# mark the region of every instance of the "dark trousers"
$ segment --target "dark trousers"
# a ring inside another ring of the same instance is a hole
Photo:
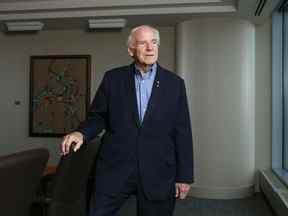
[[[148,200],[145,195],[139,179],[138,169],[136,168],[130,176],[127,176],[127,180],[121,191],[118,193],[109,194],[104,192],[99,192],[96,187],[96,191],[91,200],[90,207],[89,216],[116,216],[117,213],[123,205],[132,194],[136,195],[137,203],[137,216],[172,216],[174,211],[175,203],[175,197],[167,200],[159,200],[154,201],[152,200]]]

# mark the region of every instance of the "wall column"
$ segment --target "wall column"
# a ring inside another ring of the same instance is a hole
[[[255,53],[255,28],[253,24],[243,20],[227,18],[197,18],[190,21],[186,21],[177,25],[176,54],[176,71],[185,80],[190,109],[194,144],[194,151],[195,181],[190,194],[197,197],[221,199],[248,197],[254,190],[255,156],[255,119],[254,115],[255,107],[254,101],[255,75],[254,63]]]

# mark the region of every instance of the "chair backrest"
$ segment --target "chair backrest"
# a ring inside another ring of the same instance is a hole
[[[75,215],[79,216],[86,215],[87,193],[87,185],[90,174],[92,168],[95,163],[95,160],[100,141],[98,137],[94,141],[82,146],[77,152],[70,151],[69,155],[62,156],[59,163],[57,167],[56,174],[54,181],[53,190],[51,200],[49,206],[49,215],[52,216],[68,215],[71,216]]]
[[[19,216],[28,216],[31,204],[35,195],[37,187],[49,157],[49,153],[47,149],[41,148],[36,149],[28,150],[4,156],[0,156],[0,215]]]

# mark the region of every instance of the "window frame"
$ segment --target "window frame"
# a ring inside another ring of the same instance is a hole
[[[279,9],[272,14],[272,169],[280,179],[284,183],[288,186],[288,170],[284,168],[284,153],[285,149],[284,146],[285,138],[288,139],[288,134],[285,136],[285,118],[284,89],[285,88],[288,93],[288,79],[286,85],[284,78],[288,78],[288,58],[283,55],[288,54],[288,44],[284,44],[284,23],[284,13],[282,9]],[[287,50],[285,53],[284,51],[286,45]],[[283,64],[287,64],[286,69]],[[286,23],[286,27],[288,28],[288,23]],[[288,155],[286,155],[286,159],[288,160]],[[285,97],[288,98],[288,95]],[[285,63],[285,59],[287,62]],[[287,141],[288,146],[288,140]]]

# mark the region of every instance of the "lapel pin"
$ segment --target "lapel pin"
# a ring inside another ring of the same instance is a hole
[[[156,87],[159,88],[160,81],[157,80],[156,83]]]

